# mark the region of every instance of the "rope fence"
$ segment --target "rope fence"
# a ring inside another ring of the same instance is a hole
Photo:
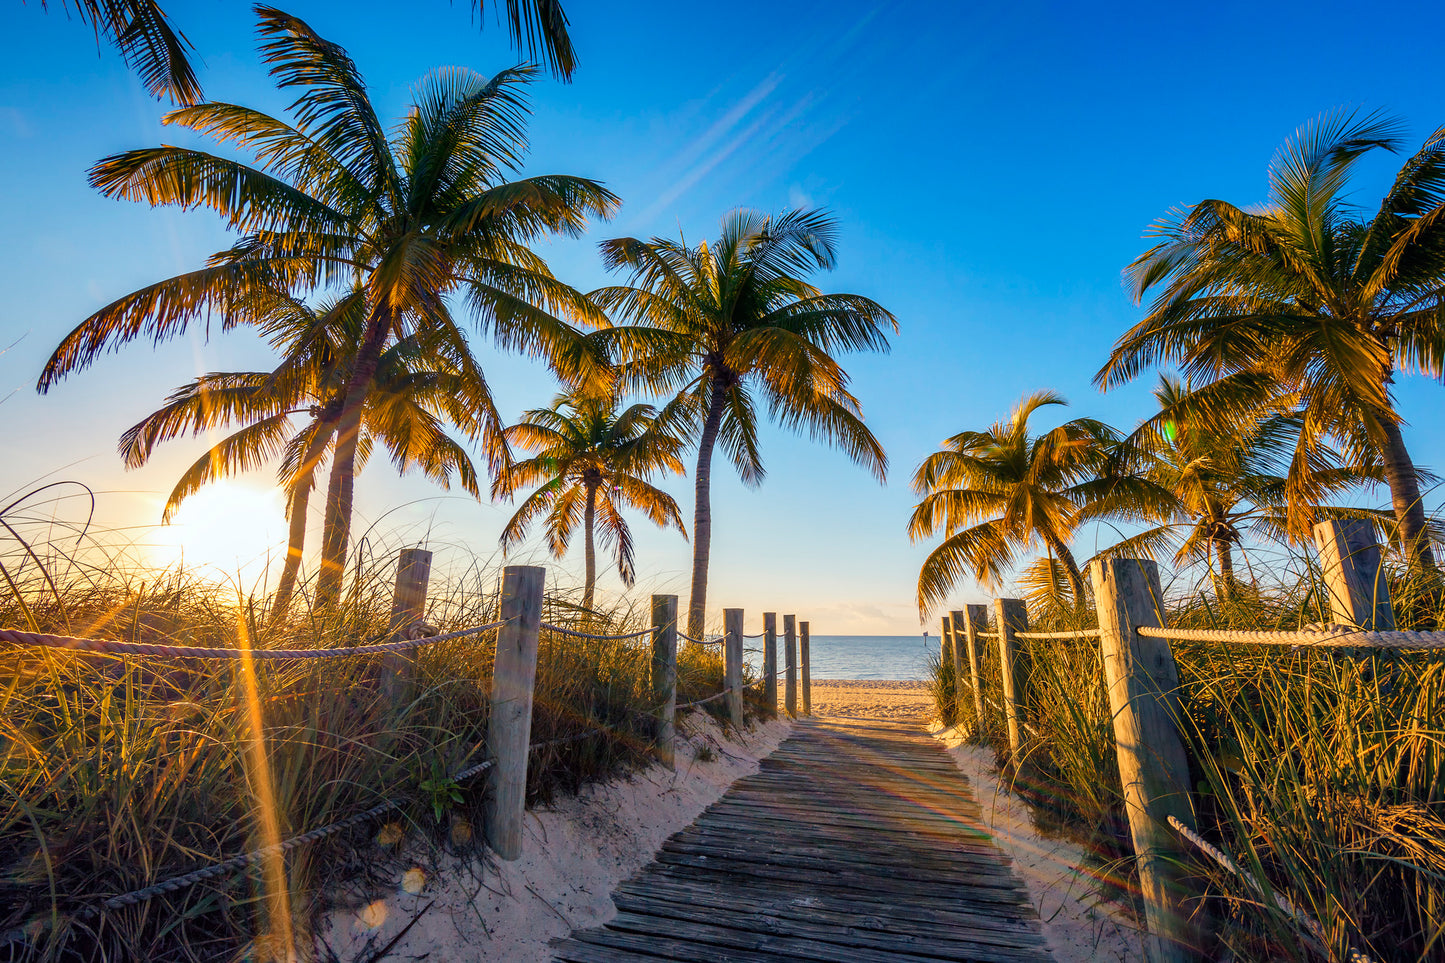
[[[409,651],[438,643],[476,635],[502,627],[509,620],[502,620],[481,626],[449,633],[424,635],[414,632],[415,636],[384,643],[314,649],[246,649],[223,647],[181,646],[94,639],[23,631],[12,629],[0,629],[0,640],[14,644],[106,654],[232,660],[305,660],[348,657]],[[428,626],[414,625],[413,630],[429,631]]]
[[[1096,640],[1100,638],[1100,631],[1096,628],[1067,631],[1039,632],[1017,631],[1013,634],[1015,638],[1029,640]],[[997,638],[996,633],[989,637]]]
[[[590,634],[548,623],[542,623],[539,628],[563,635],[575,638],[598,641],[622,641],[639,638],[653,634],[653,629],[649,628],[630,633],[613,635]]]
[[[1345,626],[1331,626],[1316,630],[1277,631],[1271,630],[1193,629],[1140,627],[1136,630],[1141,637],[1228,644],[1255,644],[1284,645],[1317,648],[1369,648],[1423,650],[1445,648],[1445,631],[1367,631]]]

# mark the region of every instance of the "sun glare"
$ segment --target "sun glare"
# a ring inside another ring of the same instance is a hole
[[[192,573],[220,581],[234,581],[239,577],[242,584],[247,584],[264,575],[268,559],[274,572],[284,558],[287,532],[281,493],[276,489],[257,489],[234,483],[222,482],[204,488],[186,500],[170,524],[157,527],[148,540],[148,555],[152,563],[165,568],[182,564]]]

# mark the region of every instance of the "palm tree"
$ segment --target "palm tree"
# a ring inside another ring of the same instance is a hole
[[[1161,411],[1141,425],[1118,449],[1129,468],[1176,495],[1176,509],[1163,517],[1163,529],[1183,530],[1175,556],[1175,564],[1217,560],[1216,587],[1220,598],[1237,597],[1233,550],[1241,541],[1244,528],[1269,539],[1307,536],[1308,528],[1290,530],[1286,507],[1289,465],[1304,421],[1298,413],[1264,409],[1219,427],[1207,415],[1214,402],[1210,387],[1195,393],[1179,378],[1165,375],[1154,392]],[[1378,465],[1347,468],[1334,450],[1321,445],[1309,465],[1309,490],[1322,495],[1338,494],[1364,483],[1382,480]],[[1345,514],[1347,509],[1316,505],[1305,526],[1319,515]]]
[[[1396,150],[1400,142],[1395,122],[1373,114],[1330,113],[1309,124],[1286,143],[1269,168],[1270,196],[1267,206],[1251,213],[1221,200],[1207,200],[1158,221],[1148,235],[1163,239],[1134,261],[1126,272],[1137,300],[1160,287],[1143,320],[1121,337],[1094,381],[1106,389],[1128,381],[1153,364],[1177,364],[1194,384],[1219,384],[1212,420],[1221,426],[1273,399],[1301,414],[1301,429],[1288,473],[1288,500],[1295,527],[1319,494],[1310,489],[1310,465],[1320,448],[1334,440],[1354,468],[1379,460],[1389,486],[1400,539],[1413,563],[1432,573],[1436,571],[1416,469],[1404,443],[1392,388],[1396,371],[1418,371],[1440,381],[1445,375],[1445,129],[1435,132],[1403,166],[1374,216],[1364,220],[1346,202],[1349,175],[1358,159],[1372,149]]]
[[[273,623],[285,617],[294,593],[304,550],[309,500],[317,469],[332,445],[359,337],[368,315],[362,292],[356,291],[314,309],[277,294],[274,316],[262,326],[273,345],[284,350],[281,362],[273,371],[204,374],[173,392],[163,406],[123,433],[119,448],[127,468],[143,467],[159,444],[175,438],[242,426],[212,446],[180,477],[167,500],[161,520],[167,523],[187,497],[212,481],[258,468],[263,462],[280,457],[279,478],[287,493],[288,551],[269,615]],[[363,416],[357,468],[378,440],[390,453],[395,466],[403,473],[416,466],[443,488],[449,488],[454,474],[465,491],[480,498],[477,473],[464,449],[445,432],[448,423],[470,433],[477,430],[474,414],[461,404],[463,375],[429,351],[416,335],[389,346],[380,357]],[[328,493],[333,500],[340,488],[335,477]],[[298,428],[296,415],[306,419]]]
[[[40,391],[106,351],[143,334],[157,341],[177,335],[199,318],[218,315],[224,328],[249,321],[245,304],[257,291],[286,290],[298,295],[344,280],[364,287],[369,310],[338,419],[334,461],[342,486],[326,521],[318,595],[324,604],[339,597],[349,536],[354,466],[363,410],[384,345],[417,329],[448,342],[447,355],[461,366],[467,403],[478,413],[482,449],[494,479],[510,461],[488,385],[449,306],[449,299],[464,296],[480,328],[504,347],[544,357],[573,382],[585,381],[595,362],[590,344],[557,314],[592,323],[606,322],[586,299],[556,279],[526,244],[548,233],[581,234],[589,216],[609,217],[619,201],[596,181],[547,174],[507,182],[525,154],[526,86],[536,74],[529,66],[503,71],[489,80],[460,68],[437,71],[422,80],[405,120],[387,136],[351,58],[300,20],[272,8],[259,7],[264,58],[282,89],[299,88],[292,125],[255,109],[215,102],[173,111],[166,120],[255,154],[257,166],[189,148],[162,147],[130,151],[103,159],[91,172],[91,183],[108,196],[165,205],[210,207],[242,235],[234,246],[213,256],[204,268],[144,287],[91,315],[63,340],[41,374]]]
[[[603,262],[611,270],[627,270],[629,284],[595,290],[589,297],[616,317],[630,320],[634,325],[597,332],[635,386],[673,397],[658,416],[670,433],[696,438],[694,550],[687,633],[698,639],[703,634],[712,528],[710,504],[711,459],[719,442],[747,485],[756,487],[765,477],[757,437],[759,401],[778,424],[837,446],[881,481],[886,475],[886,454],[863,422],[859,402],[847,389],[848,376],[832,355],[835,351],[888,350],[887,329],[898,330],[895,318],[873,300],[852,294],[826,294],[803,279],[809,272],[835,266],[835,221],[817,209],[790,211],[775,217],[741,209],[724,216],[718,241],[689,247],[684,240],[620,238],[602,243]]]
[[[622,583],[631,587],[635,574],[632,535],[622,514],[624,507],[638,509],[661,528],[671,526],[686,534],[675,499],[647,482],[656,471],[686,473],[678,454],[682,443],[659,429],[652,406],[636,403],[619,414],[616,397],[574,393],[557,397],[551,407],[527,411],[520,422],[505,429],[509,441],[536,453],[512,466],[506,490],[537,485],[507,524],[500,539],[505,552],[520,542],[536,519],[545,518],[549,547],[554,557],[561,559],[580,520],[585,538],[585,582],[582,607],[592,609],[596,579],[596,527],[600,521],[603,543],[612,547]]]
[[[946,440],[942,449],[926,457],[915,473],[911,487],[921,498],[909,521],[909,538],[915,542],[943,532],[944,540],[931,552],[921,568],[917,592],[921,616],[940,604],[968,570],[985,585],[997,588],[1020,554],[1041,541],[1052,557],[1047,571],[1033,576],[1038,581],[1056,581],[1052,559],[1057,559],[1076,605],[1085,598],[1081,570],[1068,544],[1081,521],[1105,517],[1143,518],[1169,500],[1168,495],[1141,479],[1107,474],[1117,437],[1107,425],[1092,419],[1074,419],[1040,435],[1029,434],[1029,419],[1041,407],[1068,403],[1053,391],[1039,391],[1023,398],[1008,417],[981,431],[964,431]]]
[[[183,34],[175,29],[160,5],[153,0],[74,0],[73,8],[80,22],[92,25],[98,38],[103,35],[116,47],[127,64],[138,73],[147,91],[157,98],[168,97],[177,104],[197,104],[204,96],[187,52],[195,48]],[[529,56],[541,55],[556,77],[569,81],[577,62],[567,30],[568,19],[558,0],[507,0],[506,17],[513,45],[526,48]],[[485,0],[473,0],[472,10],[484,20]],[[73,0],[61,0],[62,9],[70,13]],[[41,0],[42,10],[49,6],[48,0]]]

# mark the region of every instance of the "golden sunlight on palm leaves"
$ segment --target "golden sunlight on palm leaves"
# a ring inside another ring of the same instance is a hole
[[[848,391],[848,376],[834,356],[843,352],[888,350],[887,332],[897,332],[896,319],[876,302],[857,295],[824,293],[804,279],[809,273],[834,267],[836,222],[821,210],[794,210],[775,216],[740,209],[724,216],[717,240],[688,246],[683,240],[620,238],[602,244],[604,266],[627,274],[628,284],[592,291],[590,298],[615,318],[632,322],[593,335],[620,367],[625,386],[672,397],[656,416],[664,431],[696,440],[694,552],[687,632],[697,638],[703,633],[712,524],[710,501],[711,463],[714,450],[720,446],[746,485],[760,485],[765,473],[757,436],[760,402],[774,422],[839,449],[882,481],[888,464],[882,446],[863,423],[860,402]]]
[[[1440,211],[1445,195],[1445,129],[1436,132],[1404,163],[1375,215],[1362,219],[1348,202],[1348,181],[1358,159],[1372,150],[1396,150],[1402,145],[1397,122],[1377,114],[1334,112],[1306,125],[1283,147],[1269,169],[1270,201],[1254,213],[1214,199],[1172,213],[1157,223],[1150,234],[1162,240],[1131,264],[1125,275],[1139,300],[1157,290],[1145,317],[1120,339],[1095,381],[1105,389],[1129,381],[1151,366],[1174,363],[1200,388],[1233,382],[1241,390],[1217,402],[1246,407],[1278,404],[1297,414],[1300,422],[1283,492],[1291,529],[1302,528],[1321,493],[1315,484],[1335,445],[1347,467],[1364,473],[1379,465],[1388,484],[1401,537],[1415,562],[1431,573],[1435,567],[1416,470],[1402,439],[1392,388],[1395,371],[1415,371],[1437,380],[1445,376],[1445,236]]]
[[[576,391],[558,398],[550,408],[530,410],[504,432],[509,442],[536,454],[511,466],[505,479],[499,479],[495,490],[509,492],[536,486],[505,526],[500,540],[504,551],[517,546],[538,519],[544,522],[550,552],[559,559],[565,554],[578,524],[582,525],[585,550],[585,579],[581,605],[586,610],[593,608],[596,579],[596,544],[599,527],[602,545],[612,549],[621,581],[630,588],[635,578],[635,560],[631,532],[622,514],[624,508],[641,511],[652,523],[687,534],[674,498],[649,483],[649,478],[659,473],[685,474],[686,469],[678,455],[683,443],[665,431],[651,405],[635,404],[619,413],[617,398]]]
[[[389,136],[375,112],[359,72],[344,50],[317,35],[305,22],[273,8],[258,7],[264,59],[281,90],[299,89],[288,121],[237,105],[209,104],[174,111],[166,119],[251,154],[258,166],[189,148],[163,147],[130,151],[104,159],[92,170],[91,182],[106,195],[160,205],[209,208],[242,237],[201,269],[143,288],[92,315],[63,340],[40,376],[41,391],[101,354],[143,335],[159,342],[184,332],[191,323],[219,314],[223,329],[261,321],[254,304],[272,290],[298,296],[343,281],[360,283],[366,310],[335,424],[333,461],[340,485],[328,502],[319,590],[324,598],[337,598],[348,544],[354,476],[368,395],[387,342],[418,334],[451,359],[482,401],[476,433],[493,480],[504,476],[511,459],[485,380],[446,299],[465,299],[477,329],[507,348],[545,359],[567,380],[581,382],[598,375],[601,360],[565,318],[600,326],[606,319],[586,298],[555,278],[527,245],[550,234],[579,235],[591,218],[611,216],[619,200],[594,180],[547,174],[508,182],[525,155],[526,96],[536,70],[521,66],[487,78],[457,68],[435,71],[418,83],[407,119]]]

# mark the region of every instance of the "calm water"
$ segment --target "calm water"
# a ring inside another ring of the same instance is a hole
[[[926,646],[921,633],[911,636],[812,636],[810,640],[810,673],[812,679],[857,679],[922,680],[927,678],[927,655],[937,650],[939,643],[938,636],[930,636]],[[778,659],[780,673],[784,666],[783,641],[780,635]],[[761,640],[747,640],[748,648],[761,647]],[[751,662],[759,659],[758,654],[749,652],[747,658]]]

